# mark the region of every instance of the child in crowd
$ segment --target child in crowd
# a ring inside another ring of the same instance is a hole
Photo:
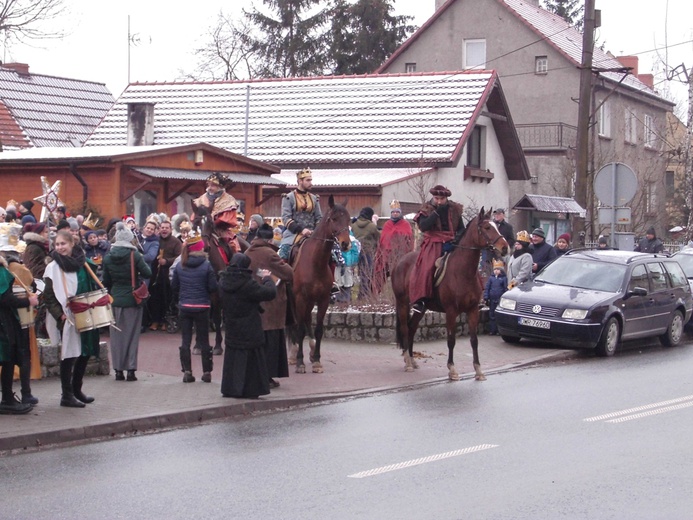
[[[490,335],[497,335],[498,332],[495,315],[495,311],[502,295],[506,290],[508,283],[507,277],[504,271],[505,263],[498,260],[493,260],[493,275],[488,280],[484,292],[483,297],[489,309],[489,317]]]

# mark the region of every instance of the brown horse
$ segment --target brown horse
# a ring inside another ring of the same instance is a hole
[[[453,353],[454,349],[457,317],[462,313],[466,313],[470,336],[476,380],[486,380],[485,376],[481,370],[478,354],[477,328],[479,321],[479,305],[483,290],[478,272],[481,250],[485,249],[505,255],[508,248],[507,243],[491,220],[491,210],[485,214],[483,207],[479,213],[469,224],[459,242],[449,256],[446,272],[440,284],[435,288],[433,301],[427,305],[428,309],[445,313],[447,334],[449,380],[461,379],[454,366]],[[413,343],[415,332],[424,314],[414,313],[409,317],[410,300],[409,295],[410,274],[418,256],[418,250],[403,256],[391,273],[391,281],[396,300],[396,333],[399,346],[404,351],[405,371],[412,371],[418,367],[413,357]]]
[[[345,207],[346,203],[342,205],[335,205],[333,196],[329,196],[329,210],[309,237],[303,241],[292,262],[292,266],[294,270],[293,289],[294,314],[295,322],[289,329],[292,342],[298,346],[296,357],[296,373],[305,373],[306,369],[303,356],[303,344],[306,334],[315,339],[310,341],[311,350],[310,357],[313,373],[323,373],[323,368],[320,362],[320,346],[323,333],[323,322],[329,303],[333,277],[330,267],[333,246],[336,242],[344,252],[350,247],[349,227],[351,218]],[[312,310],[317,303],[317,317],[314,332],[312,328]]]

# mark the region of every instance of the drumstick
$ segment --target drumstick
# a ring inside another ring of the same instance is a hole
[[[88,272],[97,284],[101,289],[105,289],[101,282],[95,274],[90,267],[86,261],[84,265]],[[107,293],[109,298],[109,303],[113,304],[113,297],[109,294],[111,293]]]

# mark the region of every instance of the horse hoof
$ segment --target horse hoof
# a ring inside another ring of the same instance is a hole
[[[412,360],[412,366],[414,369],[418,369],[419,367],[418,363]]]
[[[414,372],[414,367],[410,366],[406,366],[405,368],[405,372]]]
[[[320,363],[313,363],[312,370],[313,373],[322,373],[325,371]]]
[[[486,381],[486,378],[484,374],[479,375],[475,376],[475,380],[478,381]]]
[[[305,365],[297,365],[296,368],[296,373],[300,374],[304,374],[306,373],[306,369]]]
[[[449,376],[449,380],[452,381],[458,381],[461,379],[458,373],[450,373]]]

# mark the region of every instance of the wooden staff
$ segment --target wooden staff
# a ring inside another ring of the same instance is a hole
[[[28,298],[29,297],[34,295],[33,291],[20,279],[18,275],[13,272],[12,273],[15,279],[22,287],[27,293]]]

